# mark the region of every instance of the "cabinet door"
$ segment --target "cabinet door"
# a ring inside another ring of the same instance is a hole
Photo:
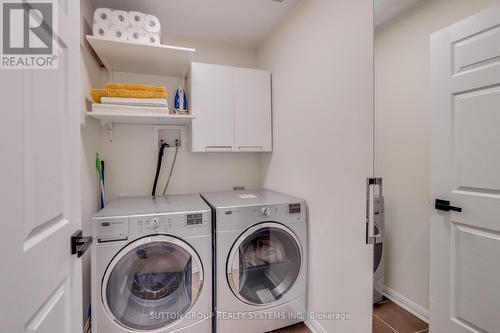
[[[270,73],[266,71],[234,68],[234,115],[235,137],[235,150],[240,151],[272,151],[271,111],[271,80]]]
[[[193,63],[191,70],[191,107],[192,113],[195,118],[192,123],[192,149],[195,152],[208,151],[234,151],[234,135],[233,112],[234,105],[233,70],[231,67],[198,63]]]

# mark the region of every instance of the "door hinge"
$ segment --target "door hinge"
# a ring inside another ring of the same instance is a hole
[[[366,244],[377,244],[383,242],[383,236],[381,233],[382,228],[375,228],[377,223],[380,227],[384,222],[384,213],[383,180],[382,178],[367,178],[366,193]],[[378,188],[378,192],[374,190]]]
[[[92,237],[83,237],[82,235],[82,231],[78,229],[71,237],[71,253],[72,255],[76,254],[78,258],[79,257],[80,257],[85,253],[92,243],[93,240]]]

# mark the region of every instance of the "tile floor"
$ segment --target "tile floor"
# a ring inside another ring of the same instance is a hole
[[[428,324],[419,319],[408,312],[391,301],[385,299],[384,301],[374,306],[373,317],[373,333],[429,333]]]
[[[424,322],[389,300],[384,300],[384,301],[374,306],[373,319],[373,333],[428,333],[428,325]],[[312,333],[304,324],[298,324],[279,330],[271,332],[273,333]]]

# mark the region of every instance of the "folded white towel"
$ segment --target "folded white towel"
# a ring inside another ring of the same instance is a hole
[[[109,97],[101,97],[101,103],[103,104],[122,105],[137,106],[160,107],[164,107],[168,106],[166,99],[152,98],[131,98]]]
[[[108,111],[112,112],[119,111],[130,113],[169,113],[169,109],[168,106],[164,107],[153,107],[141,106],[119,105],[95,103],[92,106],[92,112],[104,112]]]

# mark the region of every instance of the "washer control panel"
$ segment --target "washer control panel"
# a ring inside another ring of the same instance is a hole
[[[194,226],[203,224],[203,214],[199,213],[195,213],[197,214],[187,214],[186,219],[186,225],[189,226]]]
[[[131,233],[135,235],[144,234],[152,234],[158,232],[168,232],[171,226],[173,220],[167,214],[162,216],[132,216],[130,219]]]
[[[299,203],[295,203],[297,204],[289,204],[288,207],[288,213],[291,214],[300,214],[302,210],[301,208],[301,204]]]
[[[93,225],[93,234],[97,244],[106,244],[116,242],[132,241],[138,238],[155,234],[167,234],[179,237],[186,237],[207,235],[211,233],[211,211],[201,211],[199,212],[177,213],[154,215],[115,217],[95,219]]]
[[[266,207],[262,207],[264,208],[261,208],[261,212],[262,216],[269,216],[271,212],[270,213],[270,209]]]
[[[174,214],[169,214],[145,216],[130,216],[130,233],[133,238],[155,234],[168,234],[181,236],[192,235],[205,234],[211,230],[210,220],[212,216],[207,212],[192,212],[194,213]]]

